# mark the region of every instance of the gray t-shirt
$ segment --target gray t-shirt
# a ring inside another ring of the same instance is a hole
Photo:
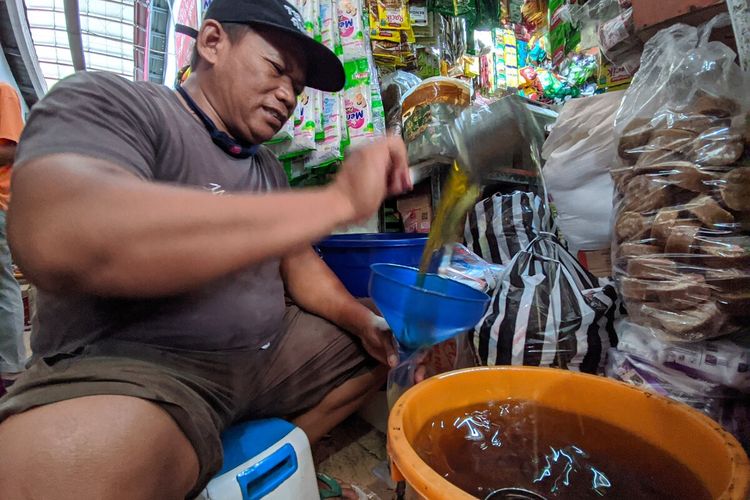
[[[221,195],[244,191],[260,192],[289,187],[282,167],[269,150],[261,147],[255,156],[244,160],[232,158],[216,146],[203,126],[173,91],[163,86],[145,82],[133,83],[113,74],[81,72],[61,81],[33,109],[20,142],[15,169],[19,170],[32,159],[51,154],[72,153],[108,160],[127,169],[146,181],[181,185],[209,191]],[[187,349],[217,351],[260,347],[273,340],[279,330],[285,309],[284,290],[279,268],[279,259],[273,259],[216,281],[193,292],[168,298],[141,300],[125,300],[82,295],[40,293],[38,305],[39,328],[31,343],[36,356],[66,353],[104,337]]]

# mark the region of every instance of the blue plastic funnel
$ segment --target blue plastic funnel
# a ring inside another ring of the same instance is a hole
[[[371,297],[385,318],[398,341],[403,347],[412,350],[442,342],[475,326],[483,316],[490,300],[488,295],[459,282],[433,274],[427,274],[422,288],[416,286],[418,270],[414,268],[392,264],[373,264],[369,287]]]

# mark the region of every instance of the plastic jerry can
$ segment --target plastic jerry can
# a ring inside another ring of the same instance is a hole
[[[271,500],[318,500],[319,496],[315,471],[309,442],[303,431],[292,424],[280,419],[266,419],[246,422],[231,427],[222,434],[222,441],[224,452],[224,464],[221,470],[209,483],[196,500],[256,500],[261,498]]]

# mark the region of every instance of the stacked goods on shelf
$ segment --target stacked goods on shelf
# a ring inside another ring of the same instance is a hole
[[[416,56],[414,45],[416,40],[411,21],[410,9],[406,1],[394,0],[370,0],[368,4],[368,17],[373,56],[376,62],[393,67],[408,67],[414,65]]]
[[[690,350],[715,349],[710,340],[721,337],[731,341],[746,332],[750,310],[750,203],[750,151],[746,151],[748,101],[740,89],[747,88],[746,76],[735,63],[735,53],[722,43],[707,41],[714,24],[722,22],[721,16],[702,29],[677,24],[662,31],[646,43],[640,68],[624,98],[615,121],[620,162],[611,172],[616,188],[613,257],[615,276],[633,327],[639,327],[639,335],[667,343],[687,343]],[[612,361],[620,378],[634,367],[623,369],[622,357],[615,352]],[[649,367],[653,372],[668,369],[658,363]],[[679,388],[669,395],[679,395]],[[692,378],[706,378],[699,374]]]
[[[750,311],[750,234],[748,226],[750,167],[743,155],[745,147],[746,106],[734,97],[734,89],[743,88],[742,76],[730,50],[720,52],[720,59],[711,58],[697,76],[656,57],[663,57],[664,49],[651,44],[651,52],[644,54],[644,62],[651,65],[638,73],[631,89],[625,97],[616,122],[620,135],[618,150],[623,164],[612,171],[617,191],[614,233],[616,238],[615,271],[631,316],[639,322],[680,340],[695,341],[724,335],[740,330]],[[656,93],[650,77],[672,70]],[[693,47],[692,53],[674,54],[682,64],[688,56],[713,56]],[[670,42],[674,30],[668,30],[656,39]],[[676,43],[665,51],[682,47]],[[688,63],[689,70],[698,69]]]
[[[372,55],[368,38],[366,17],[361,0],[301,0],[296,6],[305,20],[305,26],[311,36],[320,41],[340,57],[346,69],[346,86],[341,92],[329,93],[306,88],[298,98],[298,103],[294,115],[276,136],[267,144],[282,162],[293,185],[307,185],[324,183],[344,156],[347,147],[371,140],[385,131],[384,114],[377,73],[372,61]]]

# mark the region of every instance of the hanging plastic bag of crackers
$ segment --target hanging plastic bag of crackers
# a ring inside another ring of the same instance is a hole
[[[708,40],[713,28],[729,24],[729,17],[724,13],[700,28],[678,24],[662,30],[646,43],[638,71],[624,97],[615,119],[619,162],[611,171],[616,188],[613,239],[613,260],[615,277],[632,322],[645,327],[654,335],[678,341],[696,341],[736,333],[746,328],[750,313],[750,160],[746,154],[748,97],[746,76],[735,62],[735,53],[723,43]]]

